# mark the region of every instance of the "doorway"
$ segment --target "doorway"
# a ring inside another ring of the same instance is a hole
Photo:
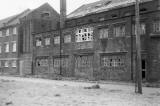
[[[142,79],[145,80],[146,78],[146,60],[144,59],[142,59]]]

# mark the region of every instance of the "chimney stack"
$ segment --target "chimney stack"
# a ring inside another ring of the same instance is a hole
[[[64,28],[65,27],[66,13],[66,0],[60,0],[60,28]]]

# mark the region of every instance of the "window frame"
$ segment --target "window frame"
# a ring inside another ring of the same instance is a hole
[[[9,53],[10,50],[8,49],[10,49],[9,45],[10,47],[9,42],[5,42],[4,45],[5,51],[4,49],[5,53]]]

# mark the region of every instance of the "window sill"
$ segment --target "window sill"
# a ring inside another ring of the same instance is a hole
[[[151,32],[150,37],[160,37],[160,32],[155,32],[157,33],[152,33]]]

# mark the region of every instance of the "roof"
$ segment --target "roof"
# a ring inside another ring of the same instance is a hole
[[[30,14],[36,10],[44,6],[51,6],[47,3],[45,3],[43,4],[37,8],[32,10],[28,9],[16,15],[12,16],[9,17],[4,19],[0,20],[0,28],[5,27],[3,26],[8,26],[15,25],[20,23],[20,19]]]
[[[3,25],[7,26],[14,25],[20,23],[19,19],[25,16],[29,13],[30,13],[31,10],[28,9],[24,11],[19,14],[12,16],[9,17],[4,19],[0,20],[0,28],[3,27],[5,26]]]
[[[123,7],[126,7],[134,4],[135,2],[135,0],[102,0],[88,4],[83,5],[68,15],[67,18],[69,19],[73,18],[77,18],[85,16],[91,14],[98,13],[111,10],[112,9]],[[140,3],[152,1],[154,0],[140,0]]]

